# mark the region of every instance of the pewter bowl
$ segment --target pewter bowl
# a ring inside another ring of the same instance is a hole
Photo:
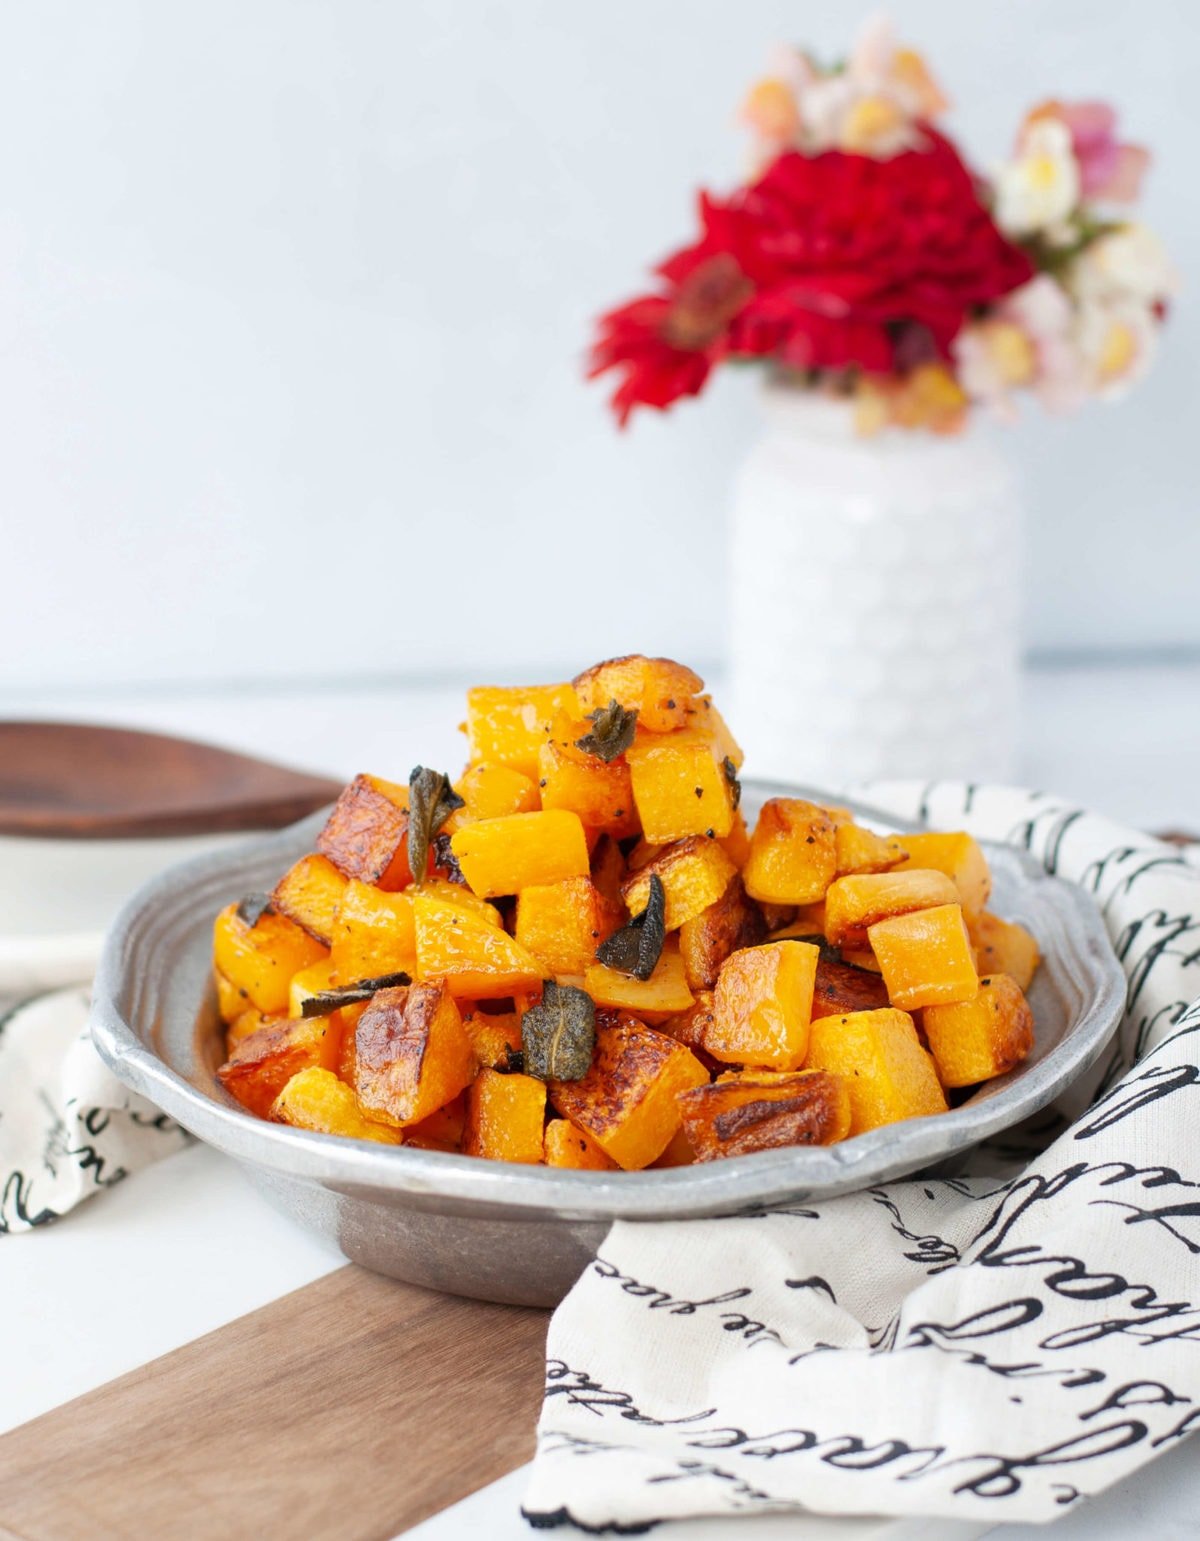
[[[343,1140],[261,1121],[243,1111],[216,1081],[223,1043],[211,979],[211,927],[217,909],[248,892],[269,888],[292,862],[310,849],[325,816],[318,814],[280,833],[179,865],[143,886],[126,904],[106,939],[95,983],[91,1028],[97,1049],[118,1076],[202,1139],[237,1160],[268,1199],[367,1268],[441,1291],[509,1303],[550,1306],[561,1298],[597,1251],[613,1219],[700,1218],[826,1198],[960,1159],[974,1145],[1040,1110],[1095,1061],[1119,1020],[1126,987],[1099,914],[1090,898],[1007,846],[986,846],[995,884],[991,907],[1035,933],[1044,959],[1029,995],[1036,1017],[1036,1047],[1021,1067],[986,1085],[950,1113],[893,1124],[826,1148],[789,1148],[685,1168],[609,1174],[523,1166],[451,1154]],[[810,790],[746,783],[746,807],[753,814],[766,796],[789,792],[831,801]],[[900,826],[867,808],[857,814],[878,829]]]

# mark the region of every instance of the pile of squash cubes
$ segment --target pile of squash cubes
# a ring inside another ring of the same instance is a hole
[[[772,797],[749,829],[740,804],[742,753],[697,675],[674,661],[633,655],[596,665],[567,685],[472,688],[467,701],[468,765],[457,782],[418,766],[407,785],[361,774],[342,793],[312,851],[281,877],[273,892],[232,902],[215,921],[216,998],[226,1037],[219,1082],[252,1114],[323,1134],[556,1167],[606,1170],[674,1166],[789,1146],[833,1143],[898,1120],[941,1113],[968,1088],[1008,1071],[1031,1051],[1034,1022],[1025,995],[1039,960],[1033,937],[987,910],[991,879],[982,850],[967,833],[876,834],[839,807]]]

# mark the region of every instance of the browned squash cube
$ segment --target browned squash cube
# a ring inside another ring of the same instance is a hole
[[[226,1058],[231,1058],[239,1044],[254,1033],[265,1027],[277,1025],[287,1020],[278,1016],[270,1017],[265,1016],[253,1007],[250,1007],[229,1022],[225,1035]]]
[[[288,1016],[294,1018],[302,1016],[305,1002],[330,989],[333,983],[331,958],[325,958],[296,973],[290,982]]]
[[[801,799],[773,798],[765,802],[752,836],[750,854],[742,875],[748,895],[762,902],[791,905],[806,904],[822,900],[836,873],[836,827],[827,809]]]
[[[416,893],[412,900],[416,942],[416,976],[424,980],[444,979],[452,996],[473,999],[494,999],[513,995],[517,991],[538,989],[544,976],[539,962],[506,931],[461,907]]]
[[[334,918],[345,892],[347,880],[324,855],[310,854],[301,858],[278,883],[272,895],[273,908],[299,925],[318,941],[327,946],[331,945]]]
[[[252,926],[239,916],[237,904],[229,904],[215,920],[213,954],[215,967],[234,991],[243,992],[250,1005],[266,1015],[284,1015],[288,1008],[290,981],[295,973],[327,956],[327,949],[287,917],[266,910]]]
[[[266,1118],[275,1100],[291,1078],[302,1070],[314,1067],[331,1070],[336,1066],[340,1044],[339,1025],[328,1016],[306,1019],[291,1019],[273,1022],[244,1038],[217,1072],[221,1084],[246,1108],[260,1118]]]
[[[656,967],[648,980],[642,981],[599,963],[592,963],[585,972],[582,985],[597,1006],[627,1011],[653,1025],[688,1009],[693,1001],[676,939],[668,938]]]
[[[704,1048],[704,1037],[710,1026],[713,1014],[713,997],[711,989],[698,992],[693,1004],[686,1010],[661,1022],[661,1029],[703,1059],[707,1052]]]
[[[765,938],[766,926],[760,907],[747,896],[740,876],[735,873],[719,899],[699,914],[683,923],[680,929],[679,943],[689,987],[695,991],[710,990],[715,986],[721,966],[732,953],[743,948],[755,946]]]
[[[404,1131],[404,1144],[418,1148],[454,1152],[461,1149],[466,1119],[467,1094],[464,1090],[449,1102],[417,1123],[406,1127]]]
[[[498,763],[480,763],[468,767],[454,789],[464,800],[466,810],[473,819],[488,819],[517,813],[537,811],[541,805],[536,780],[511,766]]]
[[[820,1018],[812,1023],[806,1068],[830,1071],[842,1078],[849,1094],[851,1112],[850,1135],[904,1119],[947,1111],[947,1106],[932,1058],[920,1045],[913,1020],[907,1013],[893,1008]]]
[[[523,889],[518,899],[515,932],[517,942],[536,958],[546,977],[582,974],[594,963],[596,950],[624,922],[624,907],[604,898],[588,877],[574,877],[549,885],[534,885]]]
[[[754,1072],[723,1076],[714,1083],[684,1092],[679,1096],[683,1126],[697,1160],[703,1162],[787,1146],[832,1144],[846,1137],[851,1121],[849,1092],[842,1077],[825,1071],[813,1070],[781,1074]]]
[[[685,729],[670,733],[644,735],[626,752],[632,778],[634,800],[646,841],[651,844],[663,844],[698,834],[722,840],[732,832],[734,815],[733,786],[712,740],[701,733]]]
[[[412,900],[409,893],[385,893],[371,885],[352,880],[348,884],[334,921],[330,959],[334,978],[341,984],[403,972],[413,976],[416,970],[416,944]]]
[[[622,907],[621,886],[625,878],[627,869],[625,858],[618,843],[609,836],[601,836],[592,851],[590,862],[591,880],[599,892],[615,905]]]
[[[838,877],[853,874],[886,872],[906,860],[908,853],[900,837],[880,835],[851,821],[844,821],[836,825],[836,860]]]
[[[729,757],[735,769],[740,769],[744,762],[744,753],[709,695],[701,694],[693,698],[685,709],[685,719],[682,725],[700,732],[713,740],[719,758]]]
[[[881,976],[877,973],[845,963],[822,958],[817,965],[813,997],[812,1018],[824,1017],[885,1008],[889,1005],[887,990]]]
[[[930,1006],[923,1013],[923,1028],[943,1086],[965,1087],[1002,1075],[1026,1058],[1033,1046],[1034,1024],[1031,1008],[1018,984],[1007,975],[997,974],[981,979],[977,994],[970,1001]]]
[[[544,1137],[544,1159],[547,1166],[567,1169],[609,1171],[617,1169],[616,1163],[607,1156],[601,1147],[582,1130],[577,1128],[566,1119],[555,1118],[546,1125]]]
[[[299,1072],[288,1081],[271,1106],[268,1116],[274,1121],[315,1132],[394,1145],[402,1144],[403,1136],[399,1130],[370,1120],[363,1113],[352,1090],[329,1069],[315,1066]]]
[[[598,1025],[593,1062],[586,1075],[578,1081],[550,1083],[550,1099],[556,1111],[591,1137],[619,1167],[628,1170],[645,1168],[663,1152],[682,1122],[677,1093],[708,1081],[706,1068],[681,1044],[622,1012]]]
[[[627,876],[621,894],[631,915],[638,915],[646,909],[649,900],[652,875],[657,875],[663,886],[665,902],[665,924],[668,931],[677,930],[718,902],[737,874],[734,865],[719,843],[704,836],[692,836],[663,846],[649,863]]]
[[[973,999],[978,988],[978,976],[960,905],[954,903],[898,915],[869,927],[870,945],[880,964],[891,1004],[906,1010]]]
[[[477,1007],[464,1013],[464,1024],[471,1042],[473,1055],[479,1067],[506,1070],[514,1056],[522,1050],[522,1031],[520,1014],[514,1011],[489,1013]]]
[[[482,1069],[467,1092],[467,1111],[462,1140],[463,1153],[489,1159],[540,1165],[543,1160],[543,1134],[546,1099],[546,1084],[538,1079],[522,1074],[502,1074],[492,1069]]]
[[[619,840],[638,832],[639,826],[634,803],[630,768],[623,754],[607,762],[578,748],[576,742],[591,730],[592,725],[585,721],[563,719],[555,724],[554,736],[541,745],[538,760],[541,805],[543,809],[558,809],[573,812],[589,830],[606,833]]]
[[[869,928],[880,920],[922,909],[958,902],[958,893],[951,879],[935,870],[907,870],[839,878],[829,887],[825,905],[825,934],[834,945],[860,949],[867,945]]]
[[[538,777],[538,753],[556,718],[564,713],[576,718],[581,714],[573,687],[566,683],[531,687],[474,687],[467,692],[467,729],[471,762],[510,765],[535,782]]]
[[[382,990],[376,994],[358,1021],[356,1033],[356,1094],[366,1114],[397,1127],[416,1123],[444,1105],[470,1084],[476,1070],[471,1045],[457,1005],[443,979]]]
[[[965,914],[969,919],[978,916],[984,910],[991,891],[991,876],[985,855],[975,839],[971,835],[961,832],[929,832],[904,835],[901,840],[909,854],[899,870],[906,868],[934,869],[942,872],[954,882]]]
[[[672,1137],[665,1150],[650,1166],[655,1169],[671,1169],[695,1164],[696,1156],[685,1129],[681,1126]]]
[[[572,876],[588,876],[590,868],[587,844],[581,820],[572,812],[556,809],[474,822],[451,835],[451,848],[473,893],[485,898],[517,894],[525,887],[553,883]]]
[[[623,707],[637,712],[639,726],[653,733],[667,733],[685,725],[692,697],[703,689],[703,681],[691,670],[673,660],[629,655],[597,664],[576,677],[574,683],[581,716],[605,708],[614,699]]]
[[[362,773],[342,792],[317,840],[318,849],[344,877],[394,891],[405,887],[412,879],[407,852],[408,819],[407,788]]]
[[[810,1016],[819,948],[806,942],[789,940],[736,951],[730,956],[720,970],[713,998],[713,1016],[705,1031],[704,1047],[714,1058],[727,1062],[759,1066],[784,1071],[798,1069],[804,1064],[808,1046]]]
[[[356,1025],[370,1002],[364,1001],[347,1005],[330,1014],[337,1025],[336,1030],[340,1035],[340,1046],[336,1067],[337,1077],[352,1089],[356,1086]]]
[[[1033,936],[1022,926],[985,911],[972,920],[968,919],[968,932],[976,952],[977,967],[982,974],[1006,974],[1015,980],[1022,991],[1028,991],[1040,961],[1038,945]]]

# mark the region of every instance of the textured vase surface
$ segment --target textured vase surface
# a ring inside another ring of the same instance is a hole
[[[1007,779],[1015,757],[1019,656],[1019,506],[1006,459],[986,435],[972,428],[955,438],[893,429],[867,439],[856,435],[847,405],[786,387],[770,386],[765,393],[766,427],[738,478],[732,518],[732,716],[757,773],[830,785],[876,775]]]

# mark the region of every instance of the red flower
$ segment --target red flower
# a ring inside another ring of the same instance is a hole
[[[979,198],[972,176],[947,140],[926,128],[924,146],[883,159],[832,151],[809,157],[790,151],[779,156],[759,179],[727,200],[701,199],[702,238],[661,265],[669,293],[645,298],[602,318],[591,374],[618,367],[624,374],[613,402],[623,423],[636,403],[660,407],[701,389],[713,364],[728,356],[769,357],[799,370],[896,374],[932,357],[948,357],[950,344],[970,315],[1034,276],[1029,258],[1001,235]],[[713,288],[716,274],[720,298],[707,309],[708,325],[679,325],[694,309],[693,287]]]

